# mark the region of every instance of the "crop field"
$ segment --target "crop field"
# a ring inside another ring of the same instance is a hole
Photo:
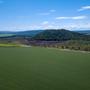
[[[62,51],[57,49],[53,49],[36,47],[1,47],[0,50],[0,90],[90,90],[90,53],[84,52],[65,51]]]
[[[13,36],[15,34],[0,34],[0,37],[4,37]]]

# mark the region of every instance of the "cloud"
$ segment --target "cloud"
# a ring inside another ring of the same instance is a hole
[[[86,30],[90,29],[90,23],[72,23],[65,26],[65,27],[72,30]]]
[[[2,27],[4,28],[0,28],[0,31],[7,31],[5,30],[12,31],[19,31],[32,30],[36,30],[49,29],[59,29],[64,28],[68,30],[89,30],[90,28],[90,22],[87,23],[87,22],[82,23],[84,22],[72,23],[74,22],[70,23],[63,23],[65,24],[59,23],[54,23],[50,22],[52,23],[48,23],[44,25],[40,24],[36,25],[38,24],[26,25],[17,25],[11,26],[13,25],[7,26]],[[45,20],[44,22],[46,22]]]
[[[49,11],[51,12],[55,12],[57,11],[53,9],[51,10]]]
[[[71,18],[75,20],[82,19],[86,19],[88,17],[86,16],[75,16],[77,17],[73,17]]]
[[[90,10],[90,6],[84,6],[79,9],[77,10],[79,11]]]
[[[86,16],[76,16],[72,17],[56,17],[57,20],[70,19],[74,20],[85,19],[88,17]]]
[[[56,19],[59,19],[57,20],[62,19],[70,19],[70,17],[56,17]]]
[[[41,24],[40,29],[59,29],[64,28],[68,30],[86,30],[90,29],[90,23],[75,23],[61,24],[56,25],[58,24],[52,24],[48,23],[47,25],[42,25]],[[38,27],[40,26],[36,27],[38,30],[39,28]]]
[[[49,23],[48,21],[45,21],[41,23],[43,24],[41,25],[45,25]]]
[[[48,12],[44,12],[37,14],[40,15],[46,15],[44,16],[49,15],[53,13],[57,11],[53,9],[49,10]]]

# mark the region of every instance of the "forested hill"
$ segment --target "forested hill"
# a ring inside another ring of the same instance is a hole
[[[63,29],[56,29],[58,30],[54,29],[51,29],[47,30],[41,30],[37,31],[39,30],[35,31],[29,31],[17,32],[4,34],[0,34],[1,35],[0,38],[2,42],[3,38],[7,40],[7,39],[14,40],[16,38],[18,41],[18,38],[27,39],[28,37],[29,40],[33,40],[48,41],[60,41],[75,40],[79,40],[90,41],[90,35],[83,34],[76,32]]]
[[[48,47],[52,47],[66,49],[72,49],[77,50],[90,51],[90,35],[82,34],[81,34],[77,32],[67,30],[63,29],[57,29],[59,30],[52,29],[48,29],[50,30],[43,30],[38,32],[36,31],[31,33],[30,31],[28,32],[29,31],[24,32],[20,32],[16,34],[12,34],[10,37],[10,35],[8,36],[4,35],[3,37],[0,37],[0,42],[1,46],[10,46],[6,44],[10,44],[11,47],[14,43],[14,46],[18,46],[18,44],[21,45],[26,45],[35,46]]]
[[[64,29],[60,29],[56,30],[54,29],[50,29],[52,30],[46,30],[38,34],[31,38],[34,40],[39,40],[52,41],[60,41],[73,40],[84,40],[89,41],[90,39],[90,35],[81,34],[76,32],[70,31]]]

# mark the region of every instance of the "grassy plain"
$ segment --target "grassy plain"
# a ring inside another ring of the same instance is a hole
[[[10,47],[4,48],[6,47],[0,47],[0,90],[90,90],[90,53],[80,52],[66,51],[62,51],[55,49],[44,48],[34,47],[26,47],[28,48],[22,47]]]
[[[13,36],[15,34],[0,34],[0,37],[4,37]]]

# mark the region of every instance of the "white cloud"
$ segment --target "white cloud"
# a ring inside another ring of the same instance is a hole
[[[79,11],[90,10],[90,6],[84,6],[79,9],[77,10]]]
[[[51,10],[49,11],[51,12],[55,12],[57,11],[53,9]]]
[[[47,12],[43,12],[38,14],[39,15],[49,15],[57,11],[53,9],[52,9]]]
[[[77,17],[73,17],[71,18],[77,20],[80,19],[86,19],[88,17],[86,16],[75,16]]]
[[[62,25],[61,29],[62,28],[64,28],[70,30],[86,30],[90,29],[90,23],[70,23]]]
[[[68,30],[86,30],[90,29],[90,23],[70,23],[66,24],[57,24],[59,25],[55,24],[51,24],[43,25],[39,28],[44,29],[59,29],[64,28]]]
[[[48,21],[45,21],[41,23],[43,24],[41,25],[45,25],[49,23]]]
[[[49,29],[59,29],[64,28],[68,30],[90,30],[90,22],[86,21],[87,22],[76,21],[71,23],[67,22],[69,23],[65,22],[63,23],[57,22],[43,21],[42,23],[34,24],[30,24],[26,25],[28,24],[24,25],[20,25],[16,24],[17,25],[10,25],[12,24],[5,26],[0,25],[1,29],[0,27],[0,31],[7,31],[5,30],[12,31],[19,31],[32,30],[36,30]]]
[[[56,19],[59,19],[57,20],[62,19],[70,19],[70,17],[56,17]]]
[[[77,24],[75,27],[75,25],[70,28],[74,29],[81,29],[86,30],[90,29],[90,23],[86,24]]]
[[[86,16],[75,16],[73,17],[56,17],[57,20],[70,19],[75,20],[82,19],[86,19],[88,17]]]

